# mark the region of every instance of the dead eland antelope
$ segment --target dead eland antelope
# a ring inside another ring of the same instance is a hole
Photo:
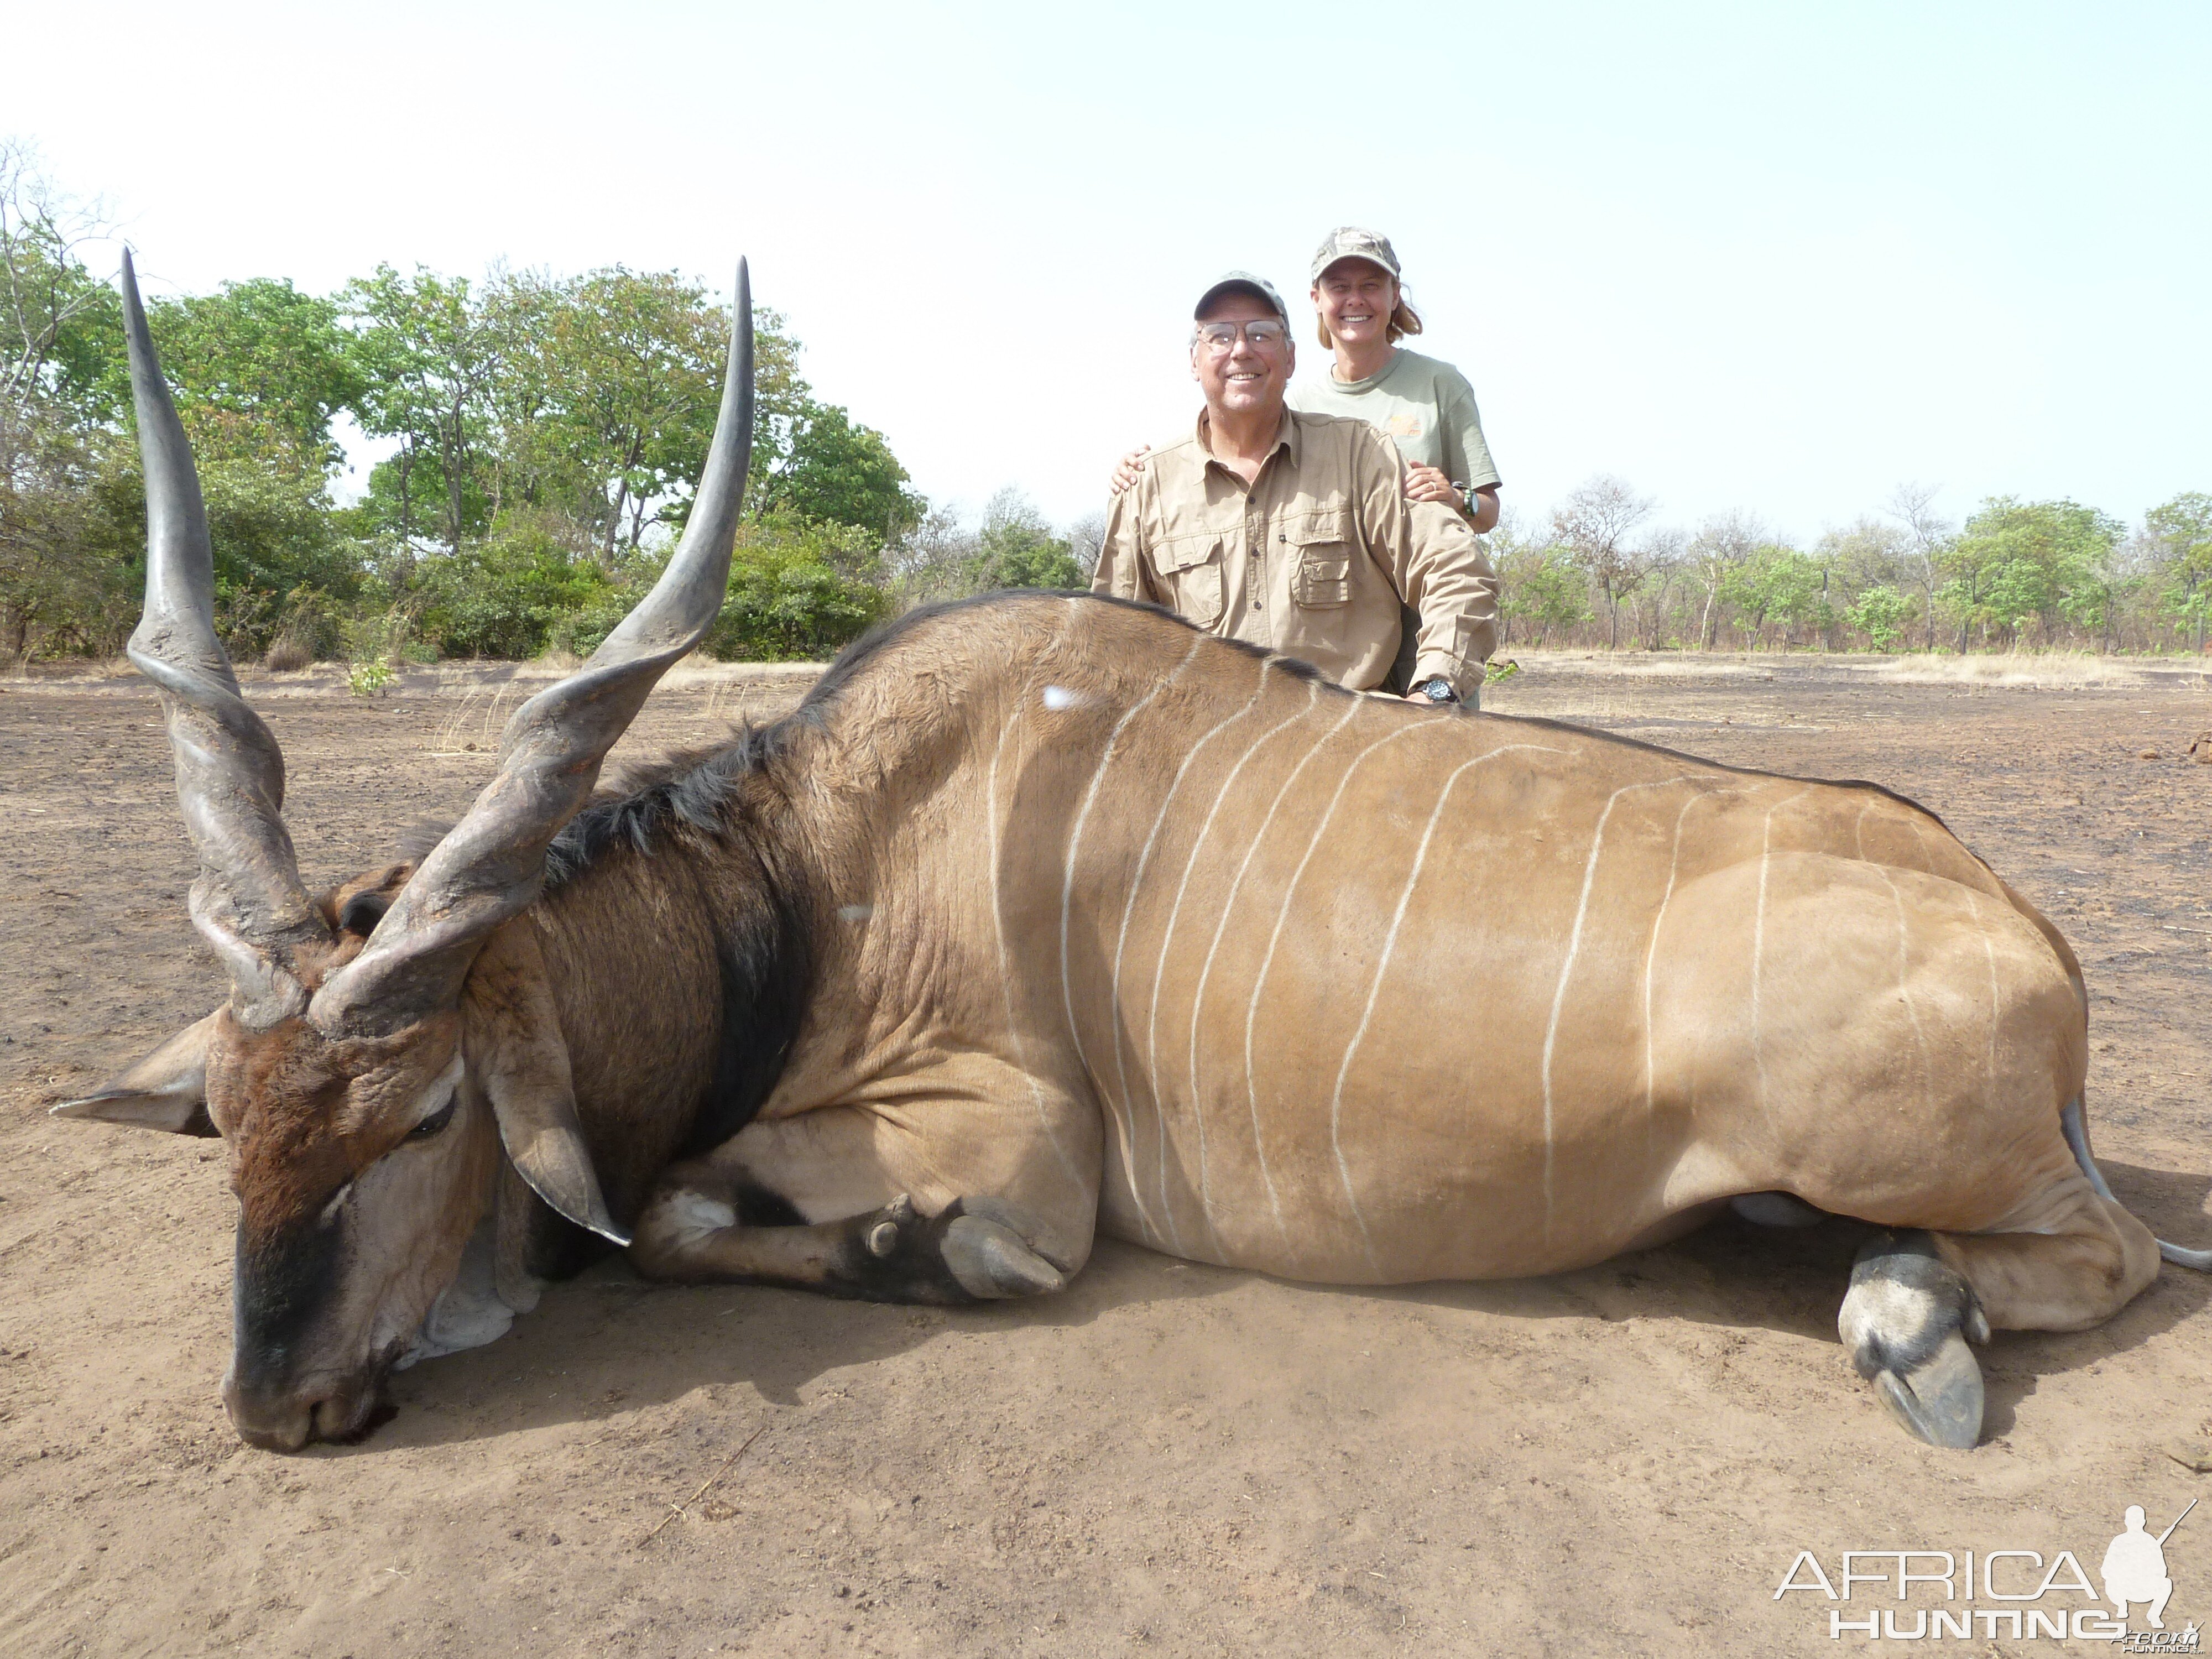
[[[1212,1263],[1348,1285],[1549,1273],[1679,1236],[1731,1200],[1756,1219],[1837,1212],[1889,1228],[1861,1254],[1838,1322],[1859,1368],[1912,1433],[1961,1448],[1978,1437],[1982,1380],[1966,1344],[1997,1327],[2073,1329],[2106,1319],[2152,1279],[2160,1247],[2096,1176],[2080,1109],[2087,1054],[2081,972],[2060,934],[1922,809],[1877,788],[1753,774],[1546,721],[1431,711],[1335,689],[1300,663],[1206,638],[1157,611],[1088,597],[1008,595],[915,614],[846,653],[789,719],[594,798],[599,764],[663,671],[696,644],[720,605],[750,443],[750,328],[743,265],[720,425],[690,520],[665,578],[586,665],[513,717],[495,778],[459,825],[421,856],[309,897],[282,820],[283,763],[212,631],[209,546],[191,454],[160,376],[126,264],[131,364],[150,501],[148,604],[131,653],[164,700],[185,818],[204,862],[191,909],[229,972],[228,1003],[64,1115],[224,1137],[239,1203],[230,1415],[250,1443],[282,1450],[358,1432],[391,1366],[492,1339],[601,1237],[655,1279],[770,1282],[882,1300],[964,1301],[1053,1291],[1084,1265],[1096,1230]]]

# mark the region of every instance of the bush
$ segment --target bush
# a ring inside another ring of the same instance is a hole
[[[809,523],[775,514],[740,529],[724,608],[707,641],[707,649],[718,658],[767,661],[817,659],[833,654],[884,617],[890,607],[889,595],[877,583],[877,563],[867,533],[834,524]]]
[[[1876,652],[1887,653],[1893,650],[1904,634],[1906,625],[1917,613],[1914,601],[1887,585],[1877,585],[1866,590],[1845,614],[1851,625],[1866,634]]]
[[[406,583],[418,610],[417,629],[441,655],[521,659],[535,657],[554,644],[574,650],[568,638],[586,617],[611,607],[612,617],[598,631],[600,638],[621,615],[612,580],[593,561],[574,558],[545,526],[527,524],[507,527],[482,545],[465,546],[457,554],[423,554],[415,559]]]

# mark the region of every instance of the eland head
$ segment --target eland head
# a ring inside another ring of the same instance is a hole
[[[210,541],[192,456],[156,361],[128,256],[122,274],[131,374],[147,485],[149,548],[145,611],[128,653],[159,689],[174,757],[179,805],[203,867],[191,890],[191,916],[227,969],[228,1000],[92,1096],[56,1107],[57,1115],[222,1138],[237,1201],[234,1359],[222,1391],[234,1424],[249,1443],[279,1450],[357,1434],[369,1423],[382,1377],[412,1358],[483,1340],[482,1321],[505,1318],[484,1271],[463,1271],[505,1162],[560,1216],[624,1243],[587,1154],[542,978],[514,970],[501,929],[539,896],[549,842],[591,795],[605,757],[666,669],[700,643],[722,603],[751,447],[752,343],[747,270],[740,261],[727,369],[715,434],[684,537],[659,582],[580,670],[520,707],[505,729],[495,775],[458,824],[418,861],[359,877],[319,900],[304,888],[283,815],[284,762],[270,732],[246,702],[214,625]]]

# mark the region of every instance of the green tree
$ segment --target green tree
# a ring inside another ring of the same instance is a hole
[[[100,210],[80,204],[52,186],[28,146],[0,140],[0,653],[11,659],[25,655],[40,641],[63,648],[99,649],[111,645],[132,556],[116,556],[118,538],[91,491],[107,459],[115,404],[102,383],[103,331],[120,317],[113,293],[84,269],[81,247],[106,229]]]
[[[1790,627],[1810,623],[1822,627],[1827,620],[1822,568],[1818,561],[1784,544],[1768,542],[1757,547],[1727,572],[1720,588],[1720,599],[1737,612],[1738,624],[1756,643],[1763,639],[1765,627],[1771,621],[1781,622],[1786,647]]]
[[[2199,656],[2204,652],[2208,616],[2212,614],[2212,495],[2186,491],[2145,514],[2145,532],[2156,549],[2160,567],[2159,592],[2165,610],[2194,628],[2192,647]]]
[[[368,385],[361,406],[362,425],[372,435],[398,440],[396,455],[373,471],[368,507],[370,520],[410,538],[435,526],[450,551],[458,552],[465,538],[483,530],[489,511],[474,466],[488,436],[489,392],[501,364],[501,333],[465,278],[444,278],[420,265],[410,277],[381,263],[372,277],[350,281],[343,295],[347,313],[359,323],[357,359]]]
[[[201,463],[245,459],[320,480],[342,464],[344,455],[330,434],[336,415],[359,404],[368,388],[335,301],[299,292],[287,281],[260,279],[224,283],[216,294],[156,301],[149,309],[149,325],[182,420]],[[128,402],[127,366],[118,325],[108,373],[118,408]]]
[[[1087,586],[1068,540],[1055,534],[1039,510],[1017,489],[1010,488],[1000,490],[988,505],[977,545],[972,584],[976,592],[1008,588],[1073,589]]]
[[[2054,637],[2066,619],[2101,629],[2109,613],[2117,575],[2112,559],[2124,528],[2109,516],[2069,501],[2025,503],[2011,497],[1988,498],[1942,554],[1942,564],[1950,580],[1937,596],[1960,623],[1960,649],[1966,649],[1971,628],[1996,629],[2016,641],[2029,623],[2039,624],[2046,640]]]
[[[416,561],[406,586],[418,636],[444,655],[529,659],[543,653],[572,617],[604,607],[615,597],[617,584],[595,562],[574,557],[544,522],[524,519],[504,525],[501,532],[454,553],[427,553]]]
[[[106,379],[109,334],[119,340],[120,306],[113,289],[86,270],[80,250],[107,232],[104,213],[97,204],[83,204],[55,187],[45,176],[34,149],[17,141],[0,139],[0,479],[12,475],[19,446],[36,447],[44,428],[83,431],[112,422],[118,406]]]
[[[547,382],[551,409],[546,428],[580,487],[574,510],[595,529],[601,560],[611,565],[618,539],[635,554],[650,526],[681,518],[672,503],[695,486],[702,468],[718,410],[729,320],[702,288],[670,273],[635,273],[617,266],[594,271],[561,291],[550,317]]]
[[[1650,516],[1656,504],[1650,498],[1637,496],[1626,483],[1615,477],[1600,476],[1576,489],[1553,513],[1553,535],[1557,544],[1571,550],[1577,564],[1601,596],[1607,612],[1608,650],[1617,647],[1619,609],[1621,600],[1642,583],[1650,568],[1641,550],[1630,544],[1629,535]]]
[[[1888,653],[1895,649],[1916,610],[1914,600],[1887,584],[1878,584],[1866,588],[1845,614],[1850,624],[1867,635],[1876,651]]]
[[[1590,619],[1589,584],[1570,550],[1549,543],[1500,548],[1494,531],[1490,539],[1501,585],[1500,610],[1508,624],[1509,635],[1516,633],[1540,648],[1553,630],[1569,631]]]
[[[763,511],[781,511],[871,531],[882,541],[890,542],[920,521],[927,504],[908,488],[909,477],[879,432],[854,422],[845,409],[808,398],[798,408],[787,429],[787,447],[761,481],[757,498]]]

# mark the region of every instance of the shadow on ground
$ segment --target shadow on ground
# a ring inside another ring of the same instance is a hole
[[[1209,1298],[1250,1275],[1175,1261],[1137,1246],[1102,1239],[1090,1264],[1065,1294],[1040,1301],[957,1310],[850,1302],[767,1287],[657,1287],[612,1260],[547,1291],[538,1308],[498,1342],[399,1374],[389,1389],[399,1416],[359,1448],[322,1448],[319,1455],[343,1456],[391,1446],[443,1444],[607,1418],[708,1389],[746,1385],[773,1403],[790,1405],[829,1374],[967,1337],[1000,1337],[1028,1328],[1086,1326],[1109,1310]],[[1319,1297],[1403,1302],[1531,1321],[1669,1318],[1722,1329],[1756,1328],[1830,1343],[1854,1254],[1872,1230],[1844,1218],[1800,1230],[1765,1230],[1728,1214],[1686,1239],[1570,1273],[1537,1279],[1375,1288],[1297,1285],[1298,1291]],[[2002,1332],[1981,1356],[1988,1394],[1984,1437],[2002,1437],[2043,1377],[2074,1370],[2145,1343],[2212,1303],[2212,1278],[2167,1265],[2148,1290],[2109,1323],[2082,1333]],[[2119,1198],[2160,1233],[2198,1221],[2212,1176],[2107,1163],[2105,1170]]]

